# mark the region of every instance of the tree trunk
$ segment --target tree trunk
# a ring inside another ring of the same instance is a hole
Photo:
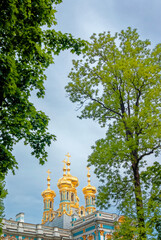
[[[132,168],[133,168],[134,180],[134,187],[136,203],[137,216],[138,224],[139,240],[145,240],[147,239],[146,234],[145,223],[144,210],[142,196],[141,186],[140,181],[140,177],[138,163],[133,163]]]

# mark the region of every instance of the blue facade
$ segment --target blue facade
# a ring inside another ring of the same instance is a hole
[[[85,228],[85,232],[87,232],[95,229],[95,226],[92,226],[86,229]]]
[[[104,225],[103,224],[103,228],[107,229],[114,230],[114,226]]]

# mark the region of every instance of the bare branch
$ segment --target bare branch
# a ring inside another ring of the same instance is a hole
[[[88,94],[88,95],[90,98],[92,100],[96,102],[102,106],[102,107],[111,112],[121,117],[122,119],[122,115],[118,112],[117,112],[109,107],[105,106],[104,103],[100,102],[99,100],[92,97]]]
[[[155,152],[154,151],[161,147],[160,143],[159,145],[158,145],[155,147],[150,151],[141,155],[138,159],[139,162],[142,158],[151,154]]]

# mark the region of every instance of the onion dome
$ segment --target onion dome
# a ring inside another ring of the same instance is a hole
[[[47,183],[48,181],[47,186],[48,186],[46,190],[41,193],[43,194],[41,194],[43,198],[44,205],[44,209],[42,223],[43,224],[49,220],[49,221],[53,221],[52,220],[54,217],[53,209],[54,199],[56,196],[56,195],[55,191],[51,190],[50,187],[50,176],[49,174],[51,173],[48,169],[47,174],[48,172]]]
[[[60,190],[64,188],[72,188],[72,184],[70,180],[67,179],[66,174],[66,165],[65,167],[66,162],[64,158],[63,163],[64,161],[63,173],[63,177],[59,179],[57,185]]]
[[[70,172],[70,164],[69,157],[71,157],[68,152],[67,156],[67,160],[66,162],[64,158],[63,164],[64,162],[63,173],[63,177],[59,179],[57,185],[59,189],[60,195],[59,213],[59,217],[60,216],[63,214],[71,215],[72,213],[72,207],[77,208],[79,207],[79,199],[77,195],[77,191],[76,188],[79,184],[78,178],[71,175]]]
[[[97,191],[95,187],[91,185],[90,180],[90,176],[91,176],[89,172],[90,168],[87,167],[88,171],[87,175],[88,179],[88,185],[82,189],[85,199],[85,209],[88,215],[89,214],[93,212],[96,211],[95,202],[95,195]]]
[[[67,156],[66,166],[67,164],[67,172],[66,179],[71,181],[72,185],[74,188],[79,186],[79,182],[77,177],[72,176],[70,173],[70,166],[71,164],[69,160],[69,157],[71,157],[69,153],[68,152],[66,156]]]

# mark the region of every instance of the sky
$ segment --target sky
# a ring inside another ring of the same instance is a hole
[[[48,161],[44,166],[39,165],[38,160],[31,156],[31,150],[29,146],[24,146],[23,142],[18,143],[15,147],[13,153],[18,161],[19,167],[14,176],[10,171],[6,179],[6,187],[8,190],[8,194],[4,202],[5,206],[5,218],[8,219],[12,218],[15,219],[15,215],[21,212],[25,212],[25,222],[37,224],[41,222],[43,211],[43,200],[41,194],[47,187],[47,174],[46,172],[49,168],[51,172],[51,188],[56,192],[56,196],[54,204],[54,210],[58,209],[59,205],[59,192],[57,186],[58,179],[62,177],[63,160],[68,152],[71,154],[71,174],[79,179],[78,195],[80,199],[80,206],[85,204],[82,188],[87,185],[87,168],[86,170],[88,156],[92,152],[91,147],[98,139],[104,137],[106,130],[101,128],[97,123],[90,120],[81,120],[76,117],[81,113],[77,110],[77,106],[70,102],[64,88],[69,81],[68,75],[72,67],[72,59],[77,58],[68,51],[64,51],[59,56],[55,57],[55,64],[51,65],[46,71],[47,79],[45,83],[46,93],[44,99],[38,99],[33,95],[31,100],[39,110],[44,111],[50,118],[49,131],[57,136],[57,141],[52,143],[48,151]],[[137,28],[142,40],[149,39],[153,47],[160,42],[161,30],[160,24],[161,24],[161,0],[68,0],[64,0],[64,2],[58,6],[56,16],[58,23],[55,29],[67,33],[71,33],[74,37],[88,40],[93,33],[97,33],[109,31],[113,34],[127,28],[129,26],[133,28]],[[91,167],[91,184],[98,187],[99,183],[93,172],[95,168]],[[109,212],[117,212],[115,208],[110,208]]]

